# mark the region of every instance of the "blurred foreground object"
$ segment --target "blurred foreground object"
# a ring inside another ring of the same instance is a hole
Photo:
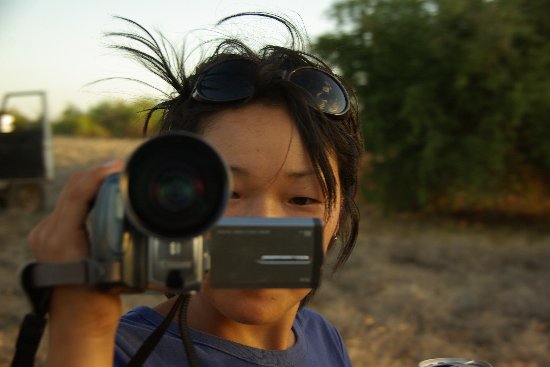
[[[54,179],[54,173],[53,154],[51,128],[47,116],[47,104],[46,93],[42,91],[23,91],[8,93],[4,96],[0,110],[0,199],[8,207],[15,207],[30,213],[42,210],[46,204],[45,183]],[[35,106],[29,99],[38,100],[37,119],[27,119],[27,104]],[[23,105],[25,110],[21,112],[12,108],[14,104]]]
[[[436,358],[434,359],[426,360],[419,363],[419,367],[493,367],[488,363],[483,361],[473,360],[462,358]]]

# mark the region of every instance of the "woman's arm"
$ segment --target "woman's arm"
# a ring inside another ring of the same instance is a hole
[[[47,366],[112,366],[113,362],[115,335],[122,307],[119,295],[103,293],[90,287],[68,286],[54,288],[49,313],[49,341]],[[86,229],[86,220],[96,194],[103,180],[109,175],[122,169],[122,162],[114,161],[89,171],[76,173],[71,177],[61,193],[55,208],[52,213],[36,226],[29,237],[33,255],[37,262],[48,263],[73,262],[87,258],[89,254],[89,241]]]

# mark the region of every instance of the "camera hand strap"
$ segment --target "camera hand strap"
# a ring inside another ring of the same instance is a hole
[[[102,275],[101,267],[89,260],[84,261],[72,263],[44,264],[33,262],[27,263],[20,271],[20,277],[21,285],[31,304],[33,310],[26,315],[21,325],[16,343],[16,350],[11,367],[25,367],[34,365],[34,359],[44,332],[47,321],[47,317],[53,286],[70,285],[89,285],[94,284],[98,276]]]

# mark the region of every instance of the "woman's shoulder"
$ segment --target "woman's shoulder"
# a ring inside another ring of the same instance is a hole
[[[335,327],[329,320],[319,313],[307,307],[302,307],[299,311],[296,318],[296,323],[300,323],[302,325],[306,325],[310,326],[314,325],[320,327],[324,327],[332,329],[336,329]]]
[[[341,336],[337,329],[329,320],[319,313],[309,308],[303,307],[298,313],[294,325],[295,330],[299,333],[303,333],[309,340],[319,338],[325,341],[330,340],[339,344],[341,343]]]
[[[320,366],[330,365],[347,366],[351,365],[342,337],[337,329],[329,320],[319,313],[311,309],[303,307],[298,313],[294,325],[294,329],[298,337],[300,343],[300,338],[308,344],[308,358],[312,359],[317,362],[310,364],[312,365],[318,362]]]
[[[139,306],[129,311],[121,317],[119,327],[127,326],[132,325],[141,325],[145,327],[156,327],[162,322],[163,318],[160,314],[153,309],[149,307],[145,306]]]

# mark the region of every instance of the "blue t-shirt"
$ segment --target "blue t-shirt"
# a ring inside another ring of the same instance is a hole
[[[201,367],[218,366],[305,366],[317,367],[324,366],[352,366],[340,335],[336,328],[319,314],[307,308],[303,308],[298,313],[293,326],[293,330],[296,336],[296,345],[286,350],[264,350],[250,347],[191,329],[190,333]],[[162,321],[164,317],[149,307],[138,307],[122,317],[119,326],[116,338],[115,359],[115,366],[125,366],[149,335]],[[146,361],[145,366],[188,366],[187,360],[177,323],[173,321],[156,347]]]

